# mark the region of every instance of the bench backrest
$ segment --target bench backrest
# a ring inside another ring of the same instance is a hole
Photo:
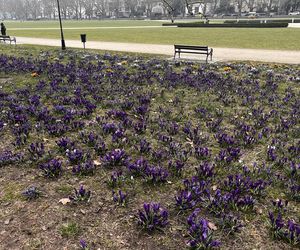
[[[175,49],[180,49],[193,50],[208,51],[208,46],[198,46],[182,45],[174,45]]]

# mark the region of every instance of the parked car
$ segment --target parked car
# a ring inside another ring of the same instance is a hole
[[[261,13],[256,13],[257,17],[263,17],[267,16],[267,13],[263,12],[259,12]]]
[[[246,14],[244,15],[247,16],[249,18],[254,18],[258,17],[258,14],[255,12],[249,12]]]
[[[300,11],[294,11],[296,12],[291,12],[287,15],[295,16],[296,15],[300,15]]]

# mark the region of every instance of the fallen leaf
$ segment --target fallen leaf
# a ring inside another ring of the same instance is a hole
[[[94,160],[94,164],[97,166],[100,166],[101,164],[101,162],[97,160]]]
[[[217,231],[217,229],[216,225],[210,222],[208,222],[208,224],[209,228],[215,231],[216,229]]]
[[[59,202],[60,203],[62,203],[63,205],[67,205],[66,204],[71,202],[72,201],[68,198],[62,198],[64,199],[60,199]]]

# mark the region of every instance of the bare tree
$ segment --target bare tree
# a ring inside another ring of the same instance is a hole
[[[107,1],[105,0],[95,0],[94,6],[96,14],[99,18],[101,17],[105,17],[106,15],[107,10],[108,12],[107,7]]]
[[[41,2],[38,0],[28,0],[30,1],[26,1],[26,8],[28,8],[28,10],[29,14],[32,19],[37,19],[38,16],[41,16]]]
[[[136,15],[137,10],[137,6],[138,2],[137,0],[124,0],[125,8],[129,10],[130,14],[130,16],[132,16]]]
[[[300,0],[283,0],[281,4],[281,8],[285,14],[287,14],[291,11],[294,11],[299,9],[300,7]]]
[[[82,19],[83,11],[83,9],[82,0],[72,0],[72,4],[71,7],[76,19],[79,20],[77,19]]]
[[[246,0],[235,0],[235,3],[237,7],[238,11],[238,14],[240,17],[243,9],[244,8],[248,5],[247,4]]]
[[[145,11],[148,18],[149,17],[152,15],[152,8],[157,4],[157,0],[144,0],[143,3],[145,7]]]
[[[172,2],[167,0],[162,0],[164,8],[167,10],[168,15],[171,20],[172,23],[174,23],[175,17],[175,9],[172,5]]]
[[[85,11],[85,16],[89,19],[91,19],[93,17],[94,13],[95,4],[95,0],[82,0],[83,7]]]
[[[211,0],[211,7],[212,5],[211,10],[212,14],[215,14],[218,6],[220,2],[219,0]]]
[[[253,12],[256,6],[257,1],[255,0],[246,0],[246,5],[251,13],[252,12]]]
[[[13,18],[22,19],[27,19],[29,15],[28,4],[28,0],[12,0],[5,2],[7,3],[6,8],[7,8],[7,12],[9,12]]]

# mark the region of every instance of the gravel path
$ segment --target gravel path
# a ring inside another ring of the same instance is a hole
[[[300,51],[278,50],[247,49],[229,48],[214,48],[214,52],[213,61],[251,61],[270,62],[281,63],[300,64]],[[160,54],[163,55],[172,56],[174,52],[173,45],[142,44],[136,43],[103,42],[95,41],[88,41],[86,44],[86,48],[91,49],[96,49],[114,51]],[[52,46],[60,46],[60,40],[56,39],[47,39],[23,37],[17,37],[17,43],[20,44],[45,45]],[[78,40],[66,40],[66,47],[81,48],[83,47],[82,43]],[[184,55],[183,53],[182,58],[187,59],[203,59],[206,57],[202,55]]]

